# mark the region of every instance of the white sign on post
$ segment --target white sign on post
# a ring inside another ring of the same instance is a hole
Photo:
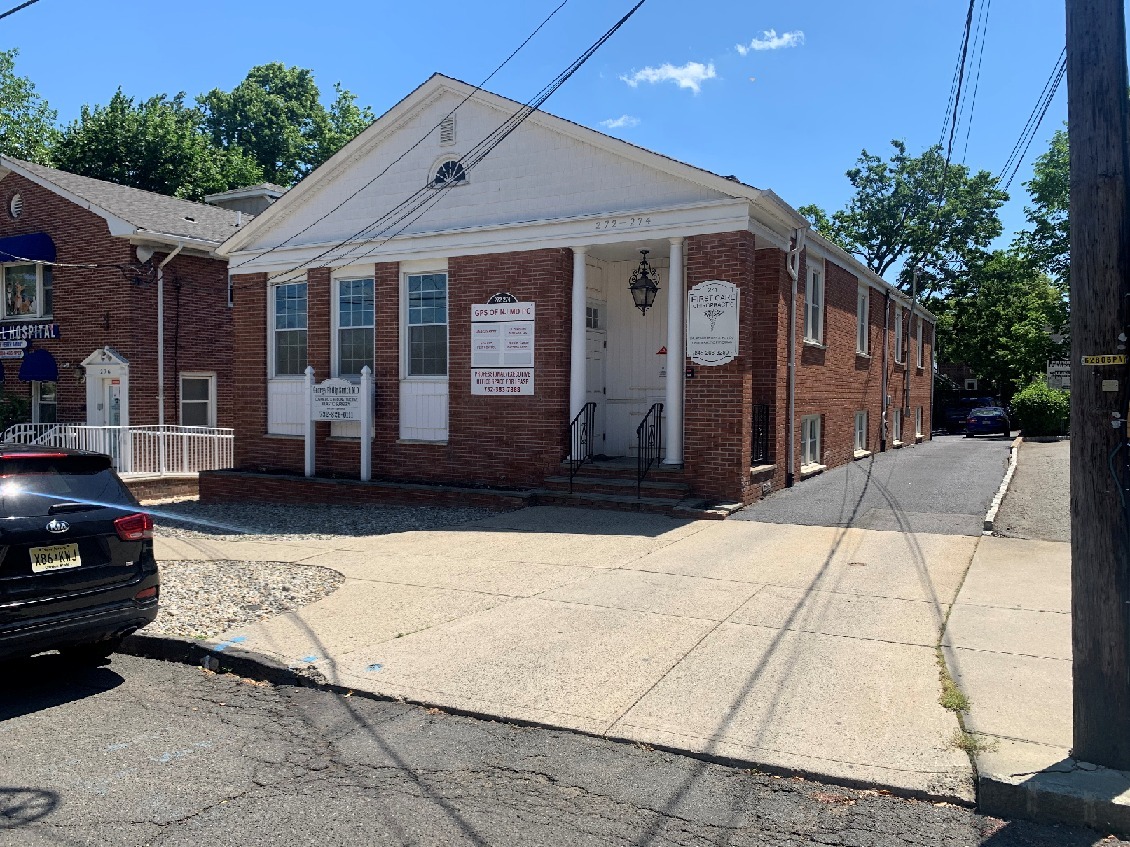
[[[738,356],[739,348],[739,288],[733,284],[725,281],[713,280],[700,283],[688,291],[687,314],[687,356],[694,362],[701,365],[714,366],[726,364]]]
[[[471,394],[476,395],[532,395],[534,391],[535,303],[519,301],[510,294],[500,293],[491,297],[487,304],[472,304],[471,321]]]
[[[371,455],[374,418],[372,372],[367,364],[362,370],[359,384],[343,379],[327,379],[320,383],[314,384],[314,369],[309,365],[305,370],[306,400],[305,449],[305,477],[313,477],[315,473],[315,422],[321,422],[361,421],[360,479],[368,482],[371,478]]]

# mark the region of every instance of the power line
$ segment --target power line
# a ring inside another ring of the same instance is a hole
[[[290,243],[296,238],[313,228],[345,205],[384,175],[406,156],[421,144],[447,120],[456,114],[459,108],[478,92],[523,49],[570,0],[562,0],[538,26],[489,74],[449,112],[422,136],[383,169],[315,220],[280,243],[237,264],[229,265],[231,270],[274,252]]]
[[[967,13],[957,74],[956,93],[953,103],[953,116],[949,126],[949,138],[947,146],[946,160],[947,170],[952,158],[952,153],[959,116],[965,70],[976,0],[970,0]]]
[[[38,2],[38,0],[27,0],[27,1],[7,11],[0,14],[0,19],[7,17]]]
[[[349,258],[363,258],[371,255],[387,242],[401,233],[439,201],[457,182],[451,179],[437,187],[426,185],[352,235],[329,247],[302,263],[271,275],[268,281],[293,274],[353,243],[353,247],[334,257],[339,261]],[[506,120],[474,146],[457,161],[465,174],[480,163],[591,58],[593,54],[619,30],[647,0],[639,0],[632,8],[536,95],[521,106]],[[399,226],[376,245],[358,244],[386,233]],[[367,248],[368,252],[356,254],[357,250]]]
[[[1066,46],[1061,53],[1056,65],[1045,84],[1033,109],[997,178],[997,184],[1006,191],[1015,177],[1063,79],[1066,68]]]
[[[983,0],[982,9],[978,21],[979,43],[976,69],[974,81],[966,123],[966,135],[961,160],[964,165],[968,149],[975,108],[975,104],[979,86],[979,81],[987,33],[991,0]]]

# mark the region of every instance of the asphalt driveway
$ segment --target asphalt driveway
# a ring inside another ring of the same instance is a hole
[[[852,527],[873,530],[979,536],[983,527],[983,518],[1004,476],[1012,439],[990,437],[937,436],[932,440],[915,446],[889,451],[826,472],[777,493],[736,513],[731,519],[815,526]]]

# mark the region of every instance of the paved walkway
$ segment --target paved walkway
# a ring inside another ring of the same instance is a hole
[[[935,652],[940,626],[977,546],[975,537],[735,521],[686,523],[659,516],[535,507],[451,529],[310,542],[299,548],[256,542],[158,540],[158,557],[286,560],[335,568],[348,578],[342,588],[321,602],[257,625],[219,634],[215,639],[316,669],[341,685],[506,718],[532,721],[725,758],[955,798],[972,799],[972,772],[967,756],[952,745],[957,719],[941,707]]]

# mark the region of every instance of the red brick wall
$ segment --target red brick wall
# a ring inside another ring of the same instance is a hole
[[[139,264],[134,247],[124,238],[111,237],[104,219],[12,172],[0,182],[0,237],[45,231],[54,241],[60,266],[54,268],[54,321],[60,325],[61,338],[32,342],[32,347],[51,351],[59,366],[58,415],[61,421],[86,423],[86,385],[79,381],[78,365],[96,349],[109,345],[129,361],[131,425],[157,424],[156,329],[155,275],[135,272]],[[177,371],[216,372],[218,393],[217,415],[219,426],[231,425],[233,397],[231,379],[231,317],[226,305],[226,261],[178,255],[166,268],[166,423],[179,423]],[[4,360],[4,390],[28,397],[31,385],[18,381],[19,359]],[[10,197],[18,191],[24,199],[24,212],[17,221],[8,214]],[[66,264],[97,264],[99,268],[74,268]]]
[[[375,355],[376,409],[373,452],[373,478],[453,483],[464,482],[502,486],[533,486],[557,469],[565,455],[568,408],[570,309],[572,254],[566,248],[516,253],[455,257],[448,262],[449,374],[449,440],[445,443],[408,443],[400,441],[399,404],[401,341],[399,337],[401,284],[398,264],[381,263],[374,266],[376,308]],[[472,396],[470,392],[470,312],[472,303],[481,303],[500,290],[536,303],[535,395],[518,397]],[[246,414],[240,417],[236,466],[302,470],[303,461],[302,439],[266,436],[266,414]],[[325,268],[309,271],[309,356],[319,381],[330,374],[330,273]],[[316,451],[317,473],[358,476],[360,446],[356,439],[330,438],[328,425],[318,425]],[[247,295],[237,301],[237,357],[244,362],[243,345],[265,346],[266,305],[261,291],[254,300]],[[247,385],[258,403],[266,407],[266,387]],[[254,366],[266,373],[265,354],[259,353]]]

